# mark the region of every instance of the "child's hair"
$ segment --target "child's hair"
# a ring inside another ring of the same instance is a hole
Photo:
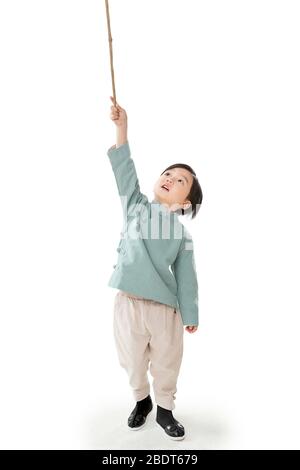
[[[191,201],[191,205],[189,209],[185,210],[181,208],[181,215],[186,215],[191,212],[192,212],[191,218],[194,219],[199,210],[202,202],[203,196],[202,190],[195,172],[189,165],[182,163],[178,163],[171,165],[164,170],[161,175],[166,171],[173,168],[183,168],[189,171],[193,176],[193,182],[189,193],[186,198]]]

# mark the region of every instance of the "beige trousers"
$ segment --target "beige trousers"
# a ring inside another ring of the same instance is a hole
[[[150,387],[148,379],[148,364],[150,363],[150,372],[153,378],[152,384],[156,403],[160,406],[172,411],[175,407],[174,401],[177,390],[176,386],[183,355],[183,335],[184,329],[180,312],[173,307],[119,290],[115,297],[113,326],[115,342],[120,365],[126,370],[133,393],[135,401],[140,401],[150,394]]]

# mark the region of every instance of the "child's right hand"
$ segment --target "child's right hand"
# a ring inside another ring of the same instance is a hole
[[[193,333],[197,331],[198,327],[196,326],[185,326],[185,330],[190,333]]]
[[[111,110],[110,117],[117,127],[126,127],[127,125],[127,115],[125,109],[121,108],[116,102],[116,106],[111,106]],[[112,96],[110,96],[111,101],[114,103],[114,100]]]

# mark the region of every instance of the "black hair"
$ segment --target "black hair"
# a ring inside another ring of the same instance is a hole
[[[174,168],[183,168],[189,171],[193,176],[193,182],[189,193],[187,197],[191,202],[191,206],[187,210],[181,209],[181,215],[187,215],[188,213],[192,213],[192,220],[196,216],[200,208],[203,199],[203,195],[201,187],[195,172],[189,165],[182,163],[177,163],[172,165],[171,165],[164,170],[161,175],[168,170]]]

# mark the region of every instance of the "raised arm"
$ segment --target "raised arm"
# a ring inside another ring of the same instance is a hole
[[[110,116],[113,122],[115,123],[116,127],[116,146],[117,148],[127,142],[127,134],[128,122],[126,110],[121,107],[117,102],[115,107],[113,104],[111,107],[111,111]],[[112,97],[110,97],[111,101],[114,102]]]
[[[140,191],[139,183],[134,162],[131,157],[131,153],[127,136],[127,116],[126,111],[117,104],[117,106],[111,106],[111,112],[110,116],[116,126],[116,144],[109,148],[107,152],[115,177],[119,194],[121,198],[124,218],[128,213],[130,208],[138,204],[144,204],[148,202],[148,198]],[[111,99],[113,101],[112,96]]]

